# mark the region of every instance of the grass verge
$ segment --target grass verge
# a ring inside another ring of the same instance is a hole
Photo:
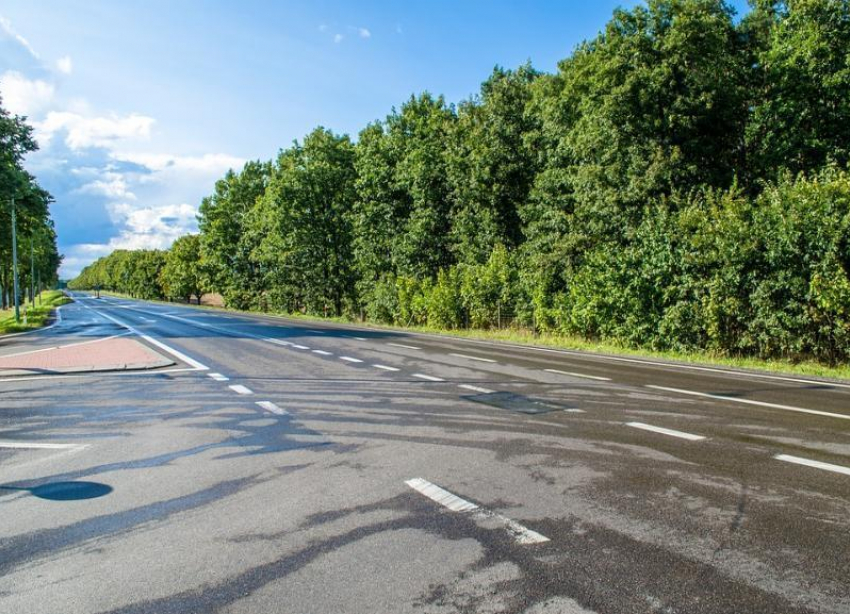
[[[368,329],[435,334],[463,338],[585,352],[589,353],[624,356],[705,366],[752,370],[794,376],[809,376],[833,379],[850,380],[850,363],[832,366],[814,361],[793,361],[789,359],[763,359],[751,357],[733,357],[704,352],[657,351],[631,348],[613,343],[592,341],[581,338],[548,333],[535,334],[529,331],[513,329],[493,330],[474,330],[470,329],[448,330],[425,326],[412,326],[378,325],[334,317],[326,318],[308,315],[267,312],[248,312],[231,308],[202,305],[204,309],[227,312],[269,315],[308,322],[330,322],[355,325]],[[121,293],[101,293],[117,297],[131,298]]]
[[[21,322],[16,322],[14,316],[14,309],[0,310],[0,335],[29,331],[45,326],[49,321],[51,312],[57,307],[72,301],[59,290],[48,290],[42,292],[36,299],[36,304],[34,308],[26,304],[27,324],[23,324],[24,305],[21,305]]]

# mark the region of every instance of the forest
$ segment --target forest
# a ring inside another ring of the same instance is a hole
[[[515,327],[657,350],[706,351],[723,355],[814,359],[832,364],[848,361],[850,345],[850,0],[753,0],[747,14],[739,17],[723,0],[650,0],[636,8],[617,11],[596,37],[581,44],[548,75],[527,64],[511,70],[496,67],[473,97],[455,104],[429,92],[414,95],[353,138],[319,127],[269,161],[253,161],[221,178],[199,206],[199,233],[179,239],[169,251],[118,251],[91,264],[70,285],[77,288],[102,287],[144,298],[198,299],[203,292],[219,293],[229,306],[242,309],[348,317],[372,322],[452,328]]]
[[[53,287],[57,281],[57,273],[62,260],[57,247],[55,227],[49,213],[49,206],[53,199],[49,193],[40,187],[35,177],[25,170],[23,163],[26,155],[37,150],[38,146],[33,136],[33,128],[26,123],[26,118],[10,114],[0,101],[0,312],[14,305],[13,248],[13,232],[12,215],[14,206],[18,259],[20,303],[30,300],[43,289]]]

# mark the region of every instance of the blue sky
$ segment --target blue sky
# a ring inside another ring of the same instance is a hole
[[[415,93],[427,90],[457,102],[475,93],[494,66],[516,67],[529,59],[538,70],[550,72],[582,40],[594,37],[617,6],[630,7],[639,2],[598,0],[538,2],[435,0],[427,2],[237,2],[138,0],[115,2],[87,0],[5,0],[0,7],[0,89],[7,109],[30,117],[42,150],[29,158],[26,164],[57,200],[52,209],[65,259],[61,275],[72,277],[86,264],[116,248],[167,247],[176,236],[194,230],[197,206],[225,171],[250,159],[268,159],[318,125],[353,135]],[[744,12],[746,0],[736,0],[730,4]]]

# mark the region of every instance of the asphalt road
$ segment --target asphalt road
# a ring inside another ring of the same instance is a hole
[[[850,383],[820,381],[348,327],[125,300],[83,298],[63,311],[63,323],[43,333],[0,341],[0,353],[69,339],[130,332],[179,364],[156,371],[0,379],[0,612],[5,613],[511,613],[850,613]]]

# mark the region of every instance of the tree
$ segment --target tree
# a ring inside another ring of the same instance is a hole
[[[161,272],[161,285],[166,296],[191,302],[192,295],[196,297],[199,305],[201,301],[205,279],[204,266],[201,259],[200,236],[196,234],[182,236],[175,241],[167,252],[165,264]]]

